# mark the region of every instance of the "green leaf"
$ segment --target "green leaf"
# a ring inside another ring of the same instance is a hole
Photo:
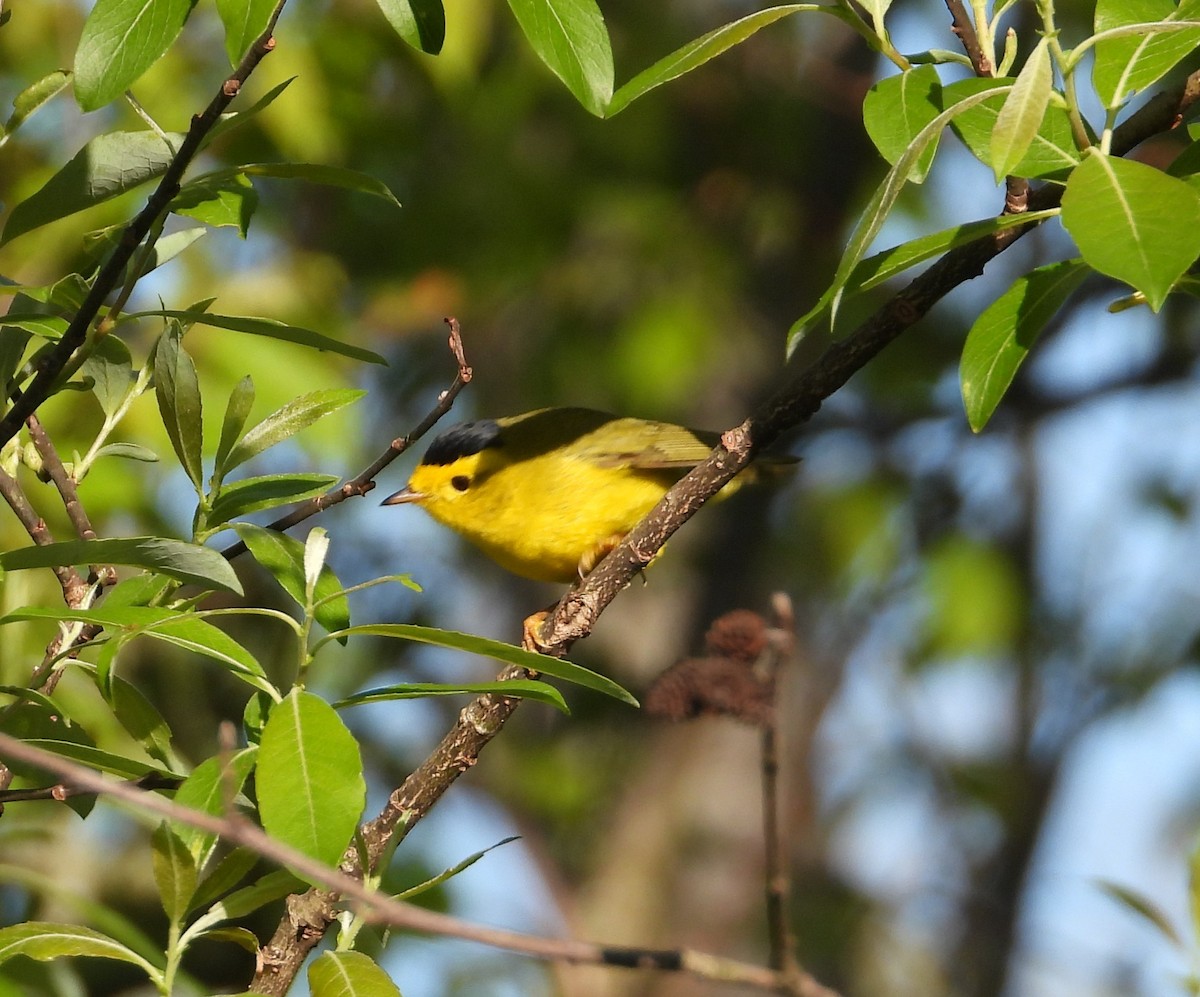
[[[514,680],[502,682],[488,682],[457,685],[437,683],[404,683],[367,690],[345,698],[333,704],[335,709],[339,709],[371,703],[407,699],[423,698],[432,696],[496,694],[513,697],[524,698],[549,704],[569,715],[570,711],[560,692],[546,683],[528,680]]]
[[[594,0],[509,0],[509,5],[533,50],[585,108],[596,116],[603,116],[612,96],[614,72],[610,42],[601,12]]]
[[[112,456],[135,460],[143,462],[156,462],[160,459],[157,454],[149,449],[136,444],[120,442],[105,445],[96,452],[96,458]]]
[[[246,237],[251,219],[258,205],[258,195],[249,178],[239,175],[229,178],[205,179],[192,181],[184,185],[168,207],[169,211],[198,220],[214,227],[235,227],[242,238]]]
[[[1,245],[37,228],[106,201],[162,175],[173,153],[155,132],[109,132],[93,139],[37,191],[15,207],[5,224]],[[167,136],[182,143],[183,136]]]
[[[256,773],[256,790],[263,827],[270,835],[311,857],[333,867],[339,862],[355,831],[365,803],[365,786],[358,744],[329,704],[312,694],[295,688],[284,700],[273,707],[263,731]]]
[[[307,979],[312,997],[401,997],[401,993],[385,972],[365,953],[354,951],[327,951],[316,958],[308,967]]]
[[[81,373],[92,380],[92,391],[105,415],[111,418],[125,401],[136,380],[132,365],[132,358],[128,347],[118,338],[110,334],[97,341],[93,352],[81,366]]]
[[[228,562],[212,549],[173,539],[157,537],[137,537],[62,542],[41,546],[30,546],[0,553],[0,567],[9,570],[52,567],[65,565],[114,564],[132,565],[166,575],[186,583],[242,594],[241,585]]]
[[[112,959],[132,963],[141,967],[153,977],[158,978],[158,972],[147,960],[116,940],[95,930],[77,925],[35,921],[31,921],[0,929],[0,964],[18,955],[45,962],[65,957],[82,956]]]
[[[1006,392],[1037,337],[1091,270],[1081,260],[1069,260],[1043,266],[1017,278],[1009,289],[982,313],[971,328],[964,346],[960,368],[961,391],[969,423],[973,431],[978,432],[983,429]]]
[[[1126,909],[1140,916],[1153,926],[1168,940],[1181,949],[1185,947],[1183,942],[1166,913],[1151,901],[1135,891],[1111,881],[1100,880],[1096,883],[1102,891]]]
[[[409,624],[372,624],[348,628],[330,636],[368,635],[416,641],[480,655],[577,684],[612,697],[633,706],[638,706],[637,700],[621,686],[604,676],[573,663],[533,652],[499,641],[463,633]]]
[[[14,326],[8,326],[0,323],[0,390],[0,399],[8,398],[7,386],[21,366],[30,338],[28,331]],[[3,401],[0,401],[0,413],[6,407]]]
[[[214,905],[195,925],[202,927],[226,920],[239,919],[266,905],[301,889],[305,883],[286,869],[279,869],[271,872],[249,886],[236,891]]]
[[[1010,169],[1009,174],[1026,178],[1059,177],[1072,169],[1080,162],[1068,111],[1053,102],[1046,109],[1040,126],[1025,155],[1018,164]],[[997,93],[954,119],[951,126],[958,136],[982,163],[991,164],[992,138],[1000,113],[1006,102],[1002,92]],[[1001,88],[1014,84],[1013,80],[1003,78],[993,79],[973,78],[956,82],[943,88],[943,99],[947,106],[960,100],[964,96]]]
[[[1053,77],[1048,39],[1043,38],[1032,51],[999,112],[991,138],[989,158],[997,183],[1001,183],[1024,159],[1042,124],[1051,96]]]
[[[302,609],[306,604],[306,589],[304,569],[304,545],[287,535],[250,524],[236,524],[234,528],[257,562],[266,568]],[[314,592],[314,597],[318,604],[314,612],[318,622],[331,634],[342,630],[348,625],[350,617],[349,603],[342,591],[343,586],[327,564],[322,571]],[[345,638],[339,638],[341,643],[345,643]]]
[[[221,481],[229,469],[227,465],[228,455],[240,438],[254,401],[255,389],[251,375],[246,375],[240,380],[231,393],[223,420],[220,438],[216,452],[214,482]]]
[[[193,613],[154,607],[132,606],[110,606],[102,603],[99,608],[86,610],[66,607],[26,607],[15,610],[0,619],[0,625],[15,621],[32,619],[75,620],[97,624],[109,630],[119,630],[128,638],[144,636],[160,640],[218,661],[232,673],[255,688],[274,696],[279,695],[266,677],[261,666],[250,652],[226,633]]]
[[[937,141],[942,130],[959,115],[990,98],[990,91],[964,95],[920,130],[878,187],[852,234],[831,284],[810,311],[794,322],[788,333],[787,352],[788,357],[817,319],[827,311],[834,311],[848,285],[849,278],[880,231],[906,182],[907,177],[929,144]]]
[[[197,867],[192,855],[178,835],[173,832],[169,822],[163,821],[152,835],[152,855],[154,876],[164,911],[172,924],[179,925],[190,907],[197,884]]]
[[[259,854],[248,848],[235,848],[219,860],[211,871],[201,882],[193,899],[193,910],[212,904],[218,898],[232,890],[259,862]]]
[[[270,319],[245,316],[229,316],[191,310],[161,310],[153,312],[137,313],[127,318],[135,318],[153,315],[178,318],[187,322],[272,338],[342,355],[367,362],[387,365],[384,358],[371,351],[334,340],[317,332]]]
[[[224,815],[253,769],[257,759],[258,747],[251,746],[224,756],[213,756],[202,762],[186,779],[175,794],[175,803],[216,816]],[[188,850],[197,869],[205,866],[217,844],[217,836],[211,832],[181,824],[175,827],[175,832]]]
[[[863,104],[863,119],[867,133],[885,160],[894,165],[923,128],[936,118],[942,109],[940,80],[935,66],[925,65],[885,78],[869,89]],[[923,182],[932,164],[939,143],[936,135],[913,164],[907,179],[917,183]]]
[[[127,779],[139,779],[151,773],[168,783],[179,776],[165,768],[88,745],[65,741],[30,738],[25,740],[25,744],[91,768]]]
[[[71,80],[71,73],[61,70],[55,70],[24,89],[13,100],[14,109],[0,131],[0,146],[7,142],[10,136],[30,117],[47,102],[64,90]]]
[[[83,27],[75,59],[75,91],[77,102],[84,111],[92,111],[116,99],[153,64],[162,56],[180,32],[196,0],[97,0]]]
[[[203,225],[175,231],[158,239],[150,251],[143,260],[138,273],[138,279],[167,263],[201,238],[208,234]]]
[[[154,380],[159,409],[165,429],[183,468],[193,483],[198,495],[202,495],[202,404],[195,365],[190,356],[181,346],[184,329],[179,321],[171,319],[158,342],[154,359]]]
[[[1200,193],[1187,184],[1147,165],[1094,152],[1070,175],[1062,201],[1062,221],[1086,261],[1096,270],[1126,282],[1144,294],[1151,308],[1158,312],[1176,280],[1200,257]]]
[[[618,89],[604,110],[605,117],[611,117],[648,92],[695,69],[745,40],[762,28],[792,13],[826,9],[820,5],[809,3],[777,5],[751,14],[713,30],[676,50],[636,76]]]
[[[57,743],[68,742],[94,748],[94,741],[80,725],[71,721],[68,714],[61,705],[30,690],[20,690],[6,686],[3,691],[11,696],[21,692],[25,701],[7,706],[0,716],[0,730],[24,742]],[[23,762],[13,759],[6,762],[17,776],[31,780],[40,779],[43,774],[42,770]]]
[[[327,389],[312,392],[295,398],[268,416],[247,432],[230,452],[225,463],[226,471],[231,470],[273,446],[287,439],[326,416],[356,401],[365,395],[366,391],[355,389]]]
[[[445,15],[441,0],[376,0],[387,21],[402,39],[413,48],[435,56],[441,51],[445,36]]]
[[[1001,215],[956,226],[912,240],[864,259],[855,269],[846,286],[859,293],[877,286],[921,262],[941,255],[950,250],[1009,228],[1058,216],[1061,209],[1056,208],[1035,212]]]
[[[266,30],[276,0],[216,0],[217,11],[225,30],[225,43],[226,53],[232,66],[237,66],[252,44]]]
[[[251,512],[299,501],[324,493],[340,480],[337,476],[317,473],[294,473],[254,477],[223,485],[218,498],[213,503],[207,520],[210,526],[226,523]]]
[[[205,148],[217,138],[227,132],[243,125],[273,103],[296,78],[293,76],[279,83],[252,105],[242,110],[223,114],[202,140],[201,149]]]
[[[449,880],[476,863],[490,852],[518,840],[520,836],[509,836],[484,849],[478,851],[433,877],[396,895],[395,899],[406,900],[425,892]]]
[[[0,327],[15,327],[48,340],[55,341],[60,340],[68,325],[66,320],[57,316],[31,312],[11,312],[0,317]]]
[[[1144,89],[1158,80],[1200,44],[1200,24],[1194,29],[1179,29],[1155,32],[1149,27],[1152,23],[1196,20],[1200,15],[1200,2],[1185,0],[1178,8],[1169,0],[1098,0],[1095,10],[1095,33],[1135,25],[1145,25],[1147,31],[1105,39],[1096,43],[1092,77],[1094,87],[1105,107],[1111,109],[1118,107],[1133,93]]]
[[[114,714],[123,727],[143,748],[152,757],[173,770],[178,767],[171,744],[172,734],[170,727],[156,708],[136,687],[124,679],[117,676],[111,676],[108,681],[109,693],[108,698]]]
[[[321,185],[340,188],[381,198],[398,207],[402,206],[387,185],[373,177],[358,171],[320,164],[280,162],[245,164],[209,173],[196,179],[203,181],[227,181],[238,176],[250,177],[254,176],[276,179],[301,180]]]

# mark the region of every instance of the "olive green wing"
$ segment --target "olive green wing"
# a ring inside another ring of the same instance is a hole
[[[614,420],[581,441],[580,455],[598,466],[642,470],[687,470],[704,460],[719,441],[719,433],[693,430],[671,424],[628,418]]]

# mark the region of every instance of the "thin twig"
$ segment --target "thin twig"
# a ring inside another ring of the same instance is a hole
[[[42,460],[43,466],[49,478],[53,482],[63,501],[65,510],[80,539],[93,540],[97,537],[86,512],[80,501],[75,481],[67,472],[55,446],[36,415],[31,415],[26,422],[30,437]]]
[[[378,474],[432,428],[451,408],[457,396],[473,377],[473,370],[466,361],[458,319],[448,316],[445,321],[449,327],[449,346],[457,365],[456,375],[450,386],[441,392],[435,404],[418,425],[405,436],[394,439],[386,450],[359,474],[325,493],[301,504],[284,516],[269,524],[268,529],[281,532],[351,497],[365,495],[375,487],[375,479]],[[220,553],[230,561],[242,554],[248,549],[240,540]]]
[[[225,80],[205,111],[193,118],[187,134],[144,207],[125,229],[120,240],[96,276],[86,297],[54,349],[39,364],[36,374],[0,421],[0,447],[15,436],[25,422],[50,395],[56,383],[78,349],[86,342],[88,333],[106,298],[116,287],[127,264],[158,218],[178,192],[185,171],[199,151],[204,138],[259,63],[274,48],[273,31],[286,0],[278,0],[265,30],[252,45],[233,74]]]
[[[799,972],[788,909],[791,882],[788,843],[782,832],[779,781],[780,758],[779,703],[782,673],[793,657],[795,641],[795,621],[791,600],[782,591],[773,597],[776,627],[763,661],[764,677],[772,692],[771,703],[761,727],[761,755],[765,868],[765,906],[770,950],[769,967],[791,978]]]
[[[0,493],[36,545],[45,546],[54,542],[54,538],[46,524],[29,502],[16,478],[0,468]],[[64,599],[68,605],[77,606],[88,586],[73,566],[60,566],[52,567],[63,591]]]
[[[977,77],[994,77],[995,71],[991,58],[984,52],[974,25],[961,0],[944,0],[952,18],[952,31],[961,41]]]
[[[352,900],[368,912],[371,920],[413,931],[468,940],[538,958],[563,962],[678,971],[708,979],[740,983],[797,997],[836,997],[835,993],[808,977],[796,986],[769,969],[688,949],[658,950],[602,946],[593,943],[544,938],[477,925],[409,904],[372,890],[359,881],[273,839],[255,825],[241,818],[220,817],[177,804],[129,782],[111,780],[81,765],[0,732],[0,755],[52,772],[63,780],[58,788],[64,795],[81,792],[110,796],[130,805],[137,812],[150,814],[216,834],[228,842],[248,848],[264,858],[297,871],[300,875]]]

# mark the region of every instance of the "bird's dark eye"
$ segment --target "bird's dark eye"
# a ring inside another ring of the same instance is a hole
[[[468,476],[464,475],[455,475],[450,480],[452,487],[459,492],[464,492],[470,487],[470,480]]]

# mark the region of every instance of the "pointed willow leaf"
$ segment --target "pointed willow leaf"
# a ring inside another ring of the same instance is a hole
[[[184,330],[180,322],[172,319],[157,344],[154,361],[154,381],[157,400],[164,427],[183,468],[192,482],[198,494],[202,494],[202,408],[196,368],[190,356],[183,348],[181,342]]]
[[[104,133],[91,140],[41,188],[14,208],[7,221],[0,244],[6,243],[26,232],[106,201],[161,175],[174,154],[159,135],[151,131]],[[169,133],[168,138],[177,145],[185,136]]]
[[[350,389],[326,389],[312,392],[295,398],[268,416],[247,432],[243,438],[234,446],[225,462],[226,471],[233,469],[274,445],[285,440],[330,414],[358,400],[366,394],[364,390]]]
[[[1001,183],[1023,160],[1040,128],[1050,99],[1053,81],[1049,41],[1043,38],[1029,55],[998,115],[990,142],[990,160],[997,183]]]
[[[1062,201],[1062,221],[1086,261],[1096,270],[1126,282],[1143,293],[1152,309],[1158,312],[1174,284],[1200,255],[1200,194],[1185,182],[1169,176],[1151,166],[1094,152],[1071,174]]]
[[[175,578],[186,583],[242,594],[241,585],[228,562],[212,549],[168,538],[151,537],[73,541],[21,548],[0,553],[0,567],[9,570],[92,564],[119,564],[136,566]]]
[[[223,485],[217,499],[213,502],[207,518],[210,528],[253,512],[305,500],[325,492],[340,480],[337,476],[317,473],[296,473],[259,476]]]
[[[982,430],[1000,402],[1037,337],[1090,270],[1081,260],[1070,260],[1047,265],[1023,275],[979,316],[968,335],[963,351],[960,369],[961,390],[970,426],[976,433]]]
[[[162,310],[154,312],[137,313],[129,318],[156,315],[178,318],[187,322],[272,338],[342,355],[371,363],[386,364],[384,358],[369,350],[337,341],[317,332],[270,319],[246,316],[230,316],[192,310]]]
[[[272,836],[312,858],[336,866],[355,831],[365,803],[365,786],[358,744],[329,704],[312,694],[295,688],[284,700],[273,707],[263,731],[256,770],[256,790],[263,827]]]
[[[192,218],[214,227],[235,227],[242,238],[246,237],[251,219],[258,205],[258,195],[249,179],[242,176],[237,176],[230,178],[192,181],[184,185],[169,206],[169,211]]]
[[[120,457],[145,462],[156,462],[160,459],[155,452],[136,444],[121,442],[104,445],[96,453],[96,458],[107,457]]]
[[[1063,176],[1080,162],[1080,154],[1076,147],[1069,115],[1065,108],[1053,103],[1046,108],[1041,125],[1021,161],[1009,170],[1010,175],[1031,178]],[[999,89],[1015,82],[1006,78],[990,79],[973,78],[955,82],[943,88],[943,99],[947,106],[959,100],[965,95],[995,90],[994,96],[955,118],[951,127],[972,153],[984,164],[990,164],[992,136],[997,126],[999,115],[1006,101]]]
[[[228,456],[240,438],[254,401],[255,389],[251,375],[246,375],[238,383],[231,393],[224,417],[215,459],[215,477],[218,482],[223,479],[229,468],[227,464]]]
[[[570,711],[559,690],[545,683],[532,680],[513,680],[502,682],[473,683],[458,685],[435,683],[404,683],[367,690],[350,696],[335,703],[333,708],[338,709],[378,702],[435,696],[496,694],[534,700],[551,705],[568,715]]]
[[[132,358],[128,347],[117,337],[110,334],[97,341],[94,350],[81,367],[81,373],[92,380],[92,391],[106,416],[112,417],[126,399],[136,380],[132,365]]]
[[[304,545],[290,536],[250,524],[239,523],[234,528],[257,562],[266,568],[292,598],[303,608],[306,601],[306,590],[304,570]],[[343,586],[327,564],[322,571],[313,595],[318,604],[314,612],[317,620],[331,634],[342,630],[349,624],[350,616],[349,603],[343,592]],[[346,637],[337,637],[344,645]]]
[[[24,89],[13,101],[14,109],[0,131],[0,146],[31,116],[42,106],[67,87],[71,79],[71,73],[61,70],[55,70]]]
[[[28,312],[11,312],[0,317],[0,327],[14,327],[48,340],[57,341],[61,338],[68,325],[66,320],[57,316]]]
[[[141,956],[114,939],[95,930],[77,925],[35,921],[31,921],[0,929],[0,964],[20,955],[42,962],[56,960],[64,957],[83,956],[111,959],[137,964],[153,976],[158,975],[154,966]]]
[[[612,96],[614,71],[609,37],[601,12],[594,0],[509,0],[509,6],[535,53],[567,87],[584,108],[598,116],[603,116]]]
[[[605,109],[605,117],[611,117],[648,92],[695,69],[750,37],[760,29],[790,14],[803,11],[817,11],[825,9],[822,5],[809,3],[776,5],[751,14],[713,30],[676,50],[636,76],[618,89]]]
[[[335,636],[369,635],[416,641],[484,656],[536,672],[544,673],[607,695],[634,706],[638,705],[637,700],[619,685],[606,677],[576,664],[530,651],[496,640],[458,632],[409,624],[371,624],[345,629]]]
[[[307,980],[312,997],[401,997],[401,992],[377,963],[364,953],[355,951],[330,951],[322,954],[309,965],[307,972]]]
[[[441,0],[377,0],[379,7],[391,26],[406,43],[419,51],[434,55],[441,51],[445,36],[445,14]]]
[[[75,59],[75,95],[83,111],[95,110],[117,98],[162,56],[180,32],[196,0],[97,0],[83,27]]]
[[[179,925],[190,907],[197,884],[197,872],[195,860],[179,836],[174,833],[169,823],[163,821],[152,835],[152,860],[154,876],[164,911],[172,924]]]
[[[1200,19],[1200,2],[1185,0],[1177,7],[1169,0],[1098,0],[1095,10],[1095,30],[1097,34],[1119,28],[1142,25],[1144,29],[1137,33],[1104,39],[1096,43],[1092,75],[1094,88],[1107,109],[1117,108],[1133,93],[1144,89],[1158,80],[1200,44],[1200,24],[1193,28],[1173,28],[1156,32],[1151,28],[1154,22],[1170,23]]]
[[[258,747],[252,746],[225,756],[216,756],[206,759],[186,778],[175,794],[175,803],[216,816],[225,814],[231,801],[241,790],[256,762]],[[216,834],[183,824],[177,824],[174,831],[190,852],[197,869],[204,867],[216,846],[218,838]]]
[[[927,65],[885,78],[870,89],[863,103],[863,118],[867,133],[883,157],[892,165],[903,155],[917,134],[938,115],[942,108],[940,80],[935,66]],[[912,166],[908,179],[918,184],[924,180],[932,163],[938,145],[936,137]]]
[[[206,181],[227,181],[237,176],[258,177],[274,179],[301,180],[321,185],[340,188],[381,198],[398,207],[400,203],[386,184],[366,174],[353,170],[321,164],[280,162],[245,164],[203,175],[196,179]]]
[[[272,104],[295,79],[293,76],[279,83],[252,105],[241,110],[224,114],[202,140],[201,148],[205,148],[221,135],[246,123]]]
[[[855,269],[847,285],[859,292],[872,288],[924,261],[941,255],[950,250],[1011,227],[1037,222],[1060,214],[1060,209],[1054,208],[1036,212],[1001,215],[953,227],[912,240],[864,259]]]

